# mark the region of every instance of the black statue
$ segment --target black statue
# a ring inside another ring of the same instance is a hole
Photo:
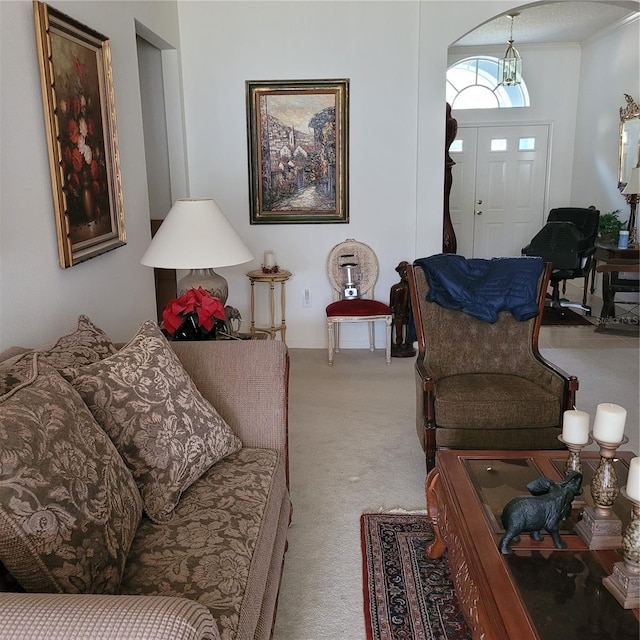
[[[393,314],[393,323],[392,327],[393,333],[391,352],[392,357],[410,357],[414,356],[416,352],[409,337],[410,301],[409,286],[407,276],[408,261],[401,261],[395,269],[400,276],[401,280],[392,286],[390,292],[390,304]]]
[[[450,214],[450,196],[453,180],[452,167],[456,164],[452,159],[449,152],[450,147],[456,138],[458,127],[456,119],[452,117],[450,104],[446,102],[446,126],[445,159],[444,196],[442,253],[457,253],[457,241]]]
[[[570,516],[572,500],[582,493],[582,474],[571,470],[562,481],[557,483],[547,478],[539,478],[529,483],[527,488],[533,496],[518,496],[510,500],[506,505],[502,513],[502,522],[505,529],[505,533],[499,543],[499,548],[502,554],[512,553],[509,545],[512,540],[518,542],[520,533],[527,532],[533,540],[538,541],[542,539],[541,530],[546,529],[551,536],[556,548],[562,549],[566,547],[566,543],[560,538],[559,531],[560,523]]]

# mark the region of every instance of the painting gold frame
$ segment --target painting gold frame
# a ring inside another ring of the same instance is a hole
[[[246,81],[246,94],[249,164],[250,224],[333,223],[345,223],[349,222],[348,173],[349,79],[334,79],[330,80],[292,80]]]
[[[66,268],[126,244],[123,200],[116,126],[115,106],[109,38],[51,7],[35,0],[33,4],[41,82],[60,266]]]
[[[629,94],[623,94],[626,102],[625,107],[620,107],[619,148],[618,177],[618,187],[621,192],[624,189],[629,180],[632,169],[640,165],[640,107]]]

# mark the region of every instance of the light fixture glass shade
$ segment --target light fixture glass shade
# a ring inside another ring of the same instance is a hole
[[[163,221],[142,258],[140,263],[150,267],[170,269],[189,269],[191,273],[178,282],[178,293],[182,295],[187,289],[201,286],[220,298],[224,305],[228,292],[226,280],[214,272],[213,268],[241,264],[252,260],[253,256],[214,200],[202,198],[177,200]]]
[[[640,194],[640,166],[639,166],[632,169],[630,173],[629,180],[622,192],[623,195],[635,195]]]
[[[522,80],[522,60],[517,50],[513,45],[513,40],[511,40],[503,58],[498,61],[498,77],[501,84],[507,86],[520,85]]]
[[[498,76],[500,85],[512,86],[521,84],[522,78],[522,60],[518,51],[514,46],[513,31],[513,25],[515,19],[520,13],[512,13],[508,15],[510,22],[510,37],[508,41],[508,45],[504,57],[498,62]]]

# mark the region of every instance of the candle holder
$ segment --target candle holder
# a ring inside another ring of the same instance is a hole
[[[565,475],[572,471],[582,473],[583,470],[580,455],[581,450],[586,446],[590,445],[594,441],[590,435],[584,444],[571,443],[564,440],[561,434],[556,437],[566,446],[569,451],[569,455],[565,465]]]
[[[582,519],[576,526],[576,532],[591,549],[618,549],[622,543],[622,527],[620,519],[613,514],[612,507],[619,494],[619,485],[613,462],[618,447],[628,442],[628,437],[624,436],[619,443],[610,443],[593,438],[600,448],[600,462],[591,481],[590,489],[595,507],[586,506],[582,514]]]
[[[632,503],[631,521],[626,529],[622,539],[622,552],[624,562],[616,562],[613,568],[612,575],[602,579],[605,586],[625,609],[640,608],[640,501],[630,498],[623,487],[621,494]]]

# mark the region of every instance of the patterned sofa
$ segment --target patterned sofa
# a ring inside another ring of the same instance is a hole
[[[249,640],[271,637],[290,518],[287,449],[289,359],[285,344],[274,341],[167,342],[153,322],[144,323],[132,341],[118,349],[87,317],[80,316],[76,329],[53,344],[33,350],[13,348],[0,355],[0,562],[0,638],[181,640],[186,639]]]

